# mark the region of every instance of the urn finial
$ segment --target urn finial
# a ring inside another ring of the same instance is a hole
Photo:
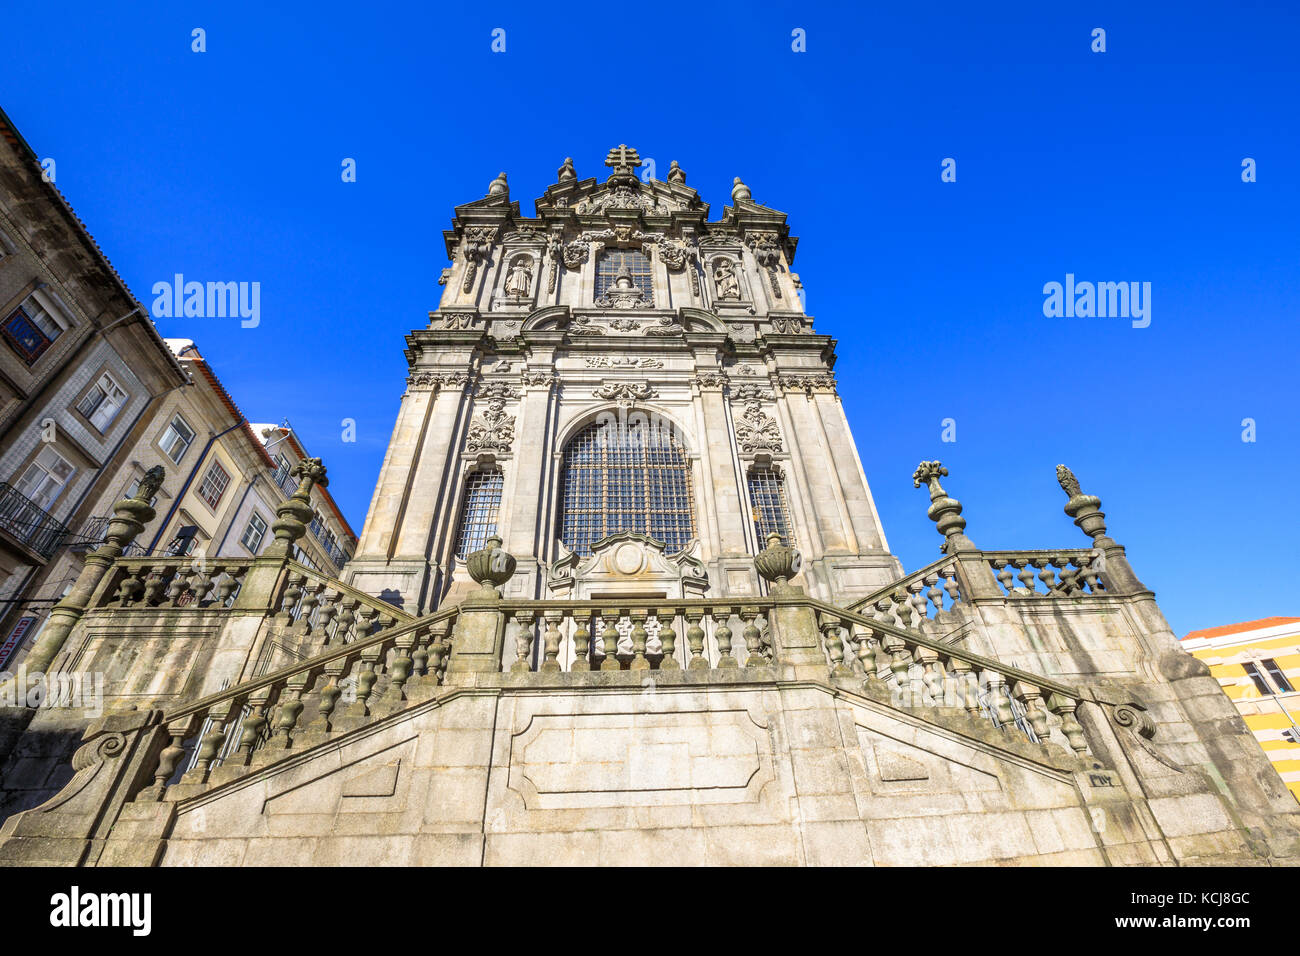
[[[763,578],[770,583],[772,592],[779,593],[800,589],[788,582],[800,573],[802,565],[802,557],[799,551],[784,544],[784,540],[780,534],[771,531],[766,538],[766,547],[756,555],[754,561],[756,569]]]
[[[734,203],[742,200],[752,202],[752,194],[749,188],[739,177],[735,177],[731,196]]]
[[[557,172],[557,181],[562,183],[576,180],[576,171],[571,157],[566,157],[562,165]]]
[[[515,557],[501,548],[503,541],[498,535],[492,535],[485,541],[485,547],[466,556],[466,568],[471,578],[480,585],[480,597],[496,598],[500,596],[499,588],[513,577],[517,563]]]
[[[488,196],[494,196],[501,195],[508,196],[509,191],[506,173],[503,171],[492,181],[489,187]]]
[[[686,181],[686,174],[680,167],[678,161],[674,160],[670,162],[670,169],[667,175],[667,182],[674,184],[685,185]]]

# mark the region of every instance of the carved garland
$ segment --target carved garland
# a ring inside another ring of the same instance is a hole
[[[782,441],[776,420],[764,413],[758,400],[746,402],[746,408],[742,420],[735,425],[735,432],[742,452],[749,454],[760,452],[779,452],[783,450]]]
[[[466,449],[471,452],[491,451],[504,453],[509,451],[514,438],[515,417],[505,415],[504,404],[500,399],[492,399],[489,403],[486,411],[473,417],[467,432]]]

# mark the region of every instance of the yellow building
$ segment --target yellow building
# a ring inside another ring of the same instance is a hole
[[[1183,639],[1183,647],[1210,666],[1211,672],[1237,707],[1293,795],[1300,801],[1300,692],[1295,688],[1300,687],[1300,617],[1270,617],[1263,619],[1190,632]]]

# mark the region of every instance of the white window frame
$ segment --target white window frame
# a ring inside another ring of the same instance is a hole
[[[127,402],[128,394],[109,373],[104,372],[76,406],[77,411],[84,417],[101,433],[107,432],[109,426]]]
[[[14,483],[16,489],[39,507],[48,512],[71,482],[76,473],[76,466],[50,445],[45,445]],[[66,477],[60,479],[53,469],[60,463],[65,465],[68,470]],[[47,500],[42,500],[41,489],[56,488]],[[56,463],[42,463],[42,457],[47,455],[52,456],[58,460]]]
[[[159,440],[158,444],[165,456],[175,464],[179,464],[195,441],[196,433],[180,413],[176,413]],[[189,439],[185,440],[183,448],[178,456],[174,456],[172,452],[176,446],[176,441],[172,442],[169,447],[167,439],[169,434],[175,432],[177,441],[181,439],[181,433],[175,428],[177,421],[189,432]]]
[[[248,523],[240,540],[242,545],[252,554],[256,556],[265,538],[268,527],[267,521],[255,510],[250,515]],[[249,537],[251,532],[256,532],[256,539],[250,544]],[[255,523],[261,526],[259,528],[255,527]]]

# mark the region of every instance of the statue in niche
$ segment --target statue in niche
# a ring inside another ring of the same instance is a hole
[[[720,258],[714,261],[714,278],[718,299],[734,299],[739,300],[740,296],[739,284],[732,262],[725,258]]]
[[[526,257],[521,257],[513,261],[507,276],[505,292],[508,297],[515,298],[525,298],[529,296],[531,291],[532,272],[530,266],[530,260]]]

